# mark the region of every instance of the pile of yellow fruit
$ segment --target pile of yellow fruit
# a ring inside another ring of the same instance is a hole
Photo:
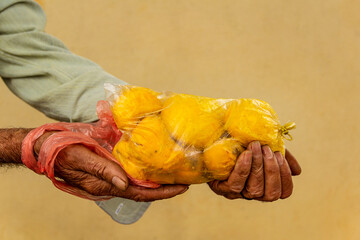
[[[285,154],[283,136],[294,125],[281,126],[275,112],[268,103],[254,99],[217,99],[183,94],[165,93],[159,93],[147,88],[132,86],[118,86],[110,101],[112,113],[118,128],[124,133],[121,139],[114,148],[113,154],[123,167],[126,172],[134,179],[148,181],[161,184],[190,184],[207,182],[213,180],[222,180],[227,179],[240,153],[254,140],[259,140],[262,145],[269,145],[272,150]]]

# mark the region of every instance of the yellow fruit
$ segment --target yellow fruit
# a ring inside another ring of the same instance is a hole
[[[186,156],[188,157],[186,158],[181,166],[174,170],[175,181],[176,183],[187,184],[195,184],[207,182],[210,180],[202,173],[204,172],[202,152],[187,152]]]
[[[198,184],[207,182],[211,181],[209,179],[203,176],[201,171],[192,170],[189,170],[185,171],[179,171],[175,173],[174,172],[175,178],[175,183],[182,184]]]
[[[162,118],[165,125],[175,139],[187,145],[191,145],[200,148],[204,148],[210,145],[220,137],[224,133],[223,124],[223,119],[225,111],[223,107],[224,103],[215,99],[182,94],[177,94],[168,98],[164,103],[164,108],[161,113]]]
[[[138,180],[152,180],[158,182],[159,178],[157,175],[162,174],[167,174],[178,165],[182,163],[185,155],[180,146],[178,146],[170,136],[163,124],[159,115],[152,115],[141,120],[135,129],[132,131],[131,136],[125,134],[119,142],[114,146],[113,154],[120,162],[123,166],[125,171]],[[131,173],[135,173],[134,177]]]
[[[175,184],[175,175],[170,171],[164,172],[166,171],[156,170],[149,170],[145,172],[146,179],[159,184]]]
[[[272,150],[285,154],[284,138],[291,138],[288,131],[296,126],[292,123],[281,126],[277,115],[268,103],[254,99],[217,99],[181,94],[161,94],[146,88],[139,87],[125,86],[112,95],[112,110],[116,124],[124,133],[121,139],[114,148],[113,155],[122,165],[125,171],[135,179],[150,181],[161,184],[191,184],[208,182],[212,180],[226,180],[233,169],[239,155],[250,142],[258,140],[263,145],[269,145]]]
[[[143,163],[150,167],[152,167],[156,169],[167,170],[174,168],[185,156],[182,150],[170,136],[169,132],[166,129],[159,115],[156,115],[147,117],[140,121],[136,128],[132,131],[131,136],[131,141],[134,142],[133,155],[138,156],[142,159]]]
[[[157,97],[158,93],[154,91],[147,88],[139,87],[128,86],[124,86],[119,94],[118,99],[114,103],[111,108],[114,118],[116,124],[118,128],[123,130],[130,129],[134,128],[137,122],[143,115],[159,111],[162,107],[162,102]]]
[[[240,145],[239,141],[233,138],[224,138],[217,141],[204,151],[204,161],[207,171],[212,175],[214,179],[219,180],[223,180],[227,179],[236,162],[238,155],[245,149]]]
[[[113,150],[113,155],[120,163],[127,174],[128,174],[132,177],[139,180],[146,180],[145,174],[144,171],[145,168],[140,165],[138,159],[134,159],[131,155],[131,147],[130,147],[133,143],[129,141],[121,140],[115,146]]]
[[[266,102],[254,99],[240,99],[238,100],[234,100],[229,103],[225,116],[225,128],[231,136],[239,140],[242,146],[247,146],[251,141],[259,140],[262,145],[269,145],[273,151],[279,151],[285,154],[284,144],[282,139],[281,126],[277,115],[270,105]]]

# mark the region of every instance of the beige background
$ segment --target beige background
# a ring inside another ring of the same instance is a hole
[[[187,239],[360,239],[360,168],[359,149],[360,31],[360,2],[346,0],[306,0],[298,1],[276,0],[181,1],[169,0],[146,1],[142,0],[76,0],[44,0],[48,21],[47,31],[63,40],[71,50],[98,63],[114,75],[132,84],[149,87],[159,90],[168,90],[199,95],[230,98],[253,97],[268,101],[275,109],[283,122],[294,119],[299,127],[294,132],[295,140],[287,145],[302,163],[303,175],[294,178],[295,190],[290,199],[269,203],[240,200],[231,201],[213,194],[206,185],[192,186],[186,194],[173,199],[155,202],[138,223],[128,226],[120,225],[114,222],[92,202],[76,198],[56,190],[48,180],[25,169],[0,169],[0,239]],[[0,92],[0,127],[33,127],[51,121],[12,95],[1,81]]]

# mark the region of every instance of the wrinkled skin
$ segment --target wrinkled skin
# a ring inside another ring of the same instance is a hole
[[[244,198],[249,200],[253,199],[268,202],[287,198],[292,194],[293,188],[293,184],[291,175],[295,176],[301,174],[301,168],[294,156],[286,149],[285,159],[280,152],[273,153],[268,146],[261,146],[259,142],[256,141],[249,144],[248,148],[240,155],[232,172],[227,180],[223,181],[213,181],[208,183],[210,187],[216,194],[221,195],[229,199],[233,199]]]
[[[252,142],[244,152],[240,155],[232,172],[227,180],[223,181],[213,181],[208,183],[211,189],[216,193],[230,199],[237,199],[239,198],[252,199],[263,201],[274,201],[280,198],[284,199],[290,196],[292,192],[293,186],[291,175],[298,175],[302,172],[300,166],[293,155],[288,151],[286,151],[285,159],[280,152],[273,153],[268,146],[261,146],[259,142]],[[183,193],[188,189],[188,185],[163,185],[159,188],[155,189],[151,189],[129,185],[128,180],[124,171],[118,164],[97,155],[82,145],[70,145],[60,152],[55,163],[55,175],[63,179],[69,184],[84,190],[93,195],[100,196],[116,196],[139,201],[152,201],[170,198]],[[42,143],[51,133],[45,133],[37,142],[34,148],[35,152],[38,152]],[[116,175],[118,180],[113,181]]]
[[[156,189],[151,189],[129,185],[127,176],[119,164],[107,159],[101,157],[82,145],[70,145],[61,151],[56,159],[54,168],[55,176],[63,179],[70,185],[77,187],[95,196],[113,196],[125,198],[137,201],[146,202],[170,198],[185,192],[189,187],[186,185],[163,185]],[[39,139],[34,147],[35,153],[39,152],[40,147],[47,137],[53,133],[46,133]],[[117,176],[116,180],[113,178]]]
[[[55,167],[55,174],[65,180],[67,183],[80,188],[91,194],[101,196],[114,196],[121,197],[138,201],[151,201],[169,198],[173,197],[184,192],[188,189],[188,186],[182,185],[164,185],[156,189],[151,189],[129,185],[125,172],[119,165],[112,161],[100,157],[85,147],[78,145],[74,145],[66,148],[59,155]],[[123,180],[124,184],[114,182],[113,177],[116,176]]]

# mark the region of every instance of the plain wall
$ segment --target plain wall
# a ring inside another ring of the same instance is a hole
[[[48,20],[47,31],[61,39],[73,52],[97,62],[107,71],[130,84],[149,87],[159,91],[164,90],[214,97],[232,98],[251,97],[267,101],[274,107],[283,123],[293,119],[297,124],[297,128],[293,133],[294,140],[286,145],[296,155],[303,168],[303,175],[294,178],[294,194],[288,199],[269,203],[241,200],[228,200],[212,193],[206,184],[191,186],[188,192],[176,198],[153,203],[142,219],[136,223],[128,226],[117,224],[92,202],[74,197],[57,190],[48,179],[23,168],[0,168],[0,239],[8,240],[33,239],[158,239],[302,239],[360,239],[360,206],[359,115],[360,55],[360,2],[345,0],[314,1],[260,0],[187,1],[163,0],[146,1],[140,0],[51,0],[43,1]],[[52,121],[17,98],[0,81],[0,127],[36,127],[47,122]]]

